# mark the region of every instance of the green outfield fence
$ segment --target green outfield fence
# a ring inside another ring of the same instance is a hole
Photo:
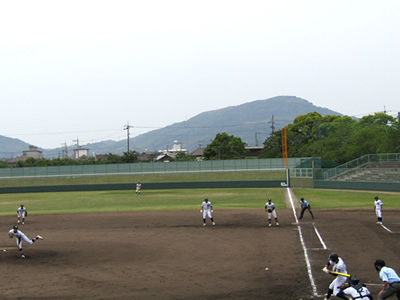
[[[275,187],[287,185],[286,165],[282,159],[244,159],[242,160],[224,160],[181,162],[159,162],[98,165],[83,165],[23,168],[10,168],[0,169],[0,193],[58,191],[128,189],[134,189],[136,182],[140,181],[146,189],[175,188],[218,188],[253,187]],[[290,168],[304,167],[320,164],[320,158],[289,158],[287,163]]]
[[[115,164],[83,165],[60,166],[38,167],[12,168],[4,168],[0,169],[0,179],[40,177],[58,177],[81,176],[127,175],[134,174],[164,174],[168,173],[172,174],[180,172],[203,172],[240,171],[287,168],[282,159],[243,159],[241,160],[222,160],[200,161],[176,162],[149,162],[137,163]],[[320,158],[288,158],[288,164],[289,168],[304,167],[307,165],[311,166],[311,160],[320,161]]]
[[[253,187],[282,187],[341,189],[391,191],[400,192],[400,169],[397,181],[382,180],[378,181],[356,180],[337,180],[335,176],[346,173],[350,170],[358,168],[369,162],[400,161],[400,154],[382,154],[364,156],[347,164],[331,169],[321,169],[321,159],[317,157],[305,158],[288,158],[288,174],[283,159],[257,159],[185,162],[169,162],[95,165],[19,168],[10,168],[0,169],[0,193],[46,192],[63,191],[127,190],[134,190],[136,182],[140,181],[145,189],[202,188],[230,188]]]

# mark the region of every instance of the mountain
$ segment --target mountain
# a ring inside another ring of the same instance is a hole
[[[0,135],[0,158],[8,158],[15,157],[19,155],[22,155],[22,152],[29,149],[29,144],[20,140],[15,138],[11,138],[3,136]]]
[[[293,121],[298,116],[313,112],[319,112],[322,116],[329,115],[343,115],[329,109],[316,106],[306,100],[293,96],[279,96],[264,100],[258,100],[238,105],[201,113],[186,121],[173,124],[160,129],[151,131],[130,139],[130,150],[135,150],[139,152],[153,152],[162,149],[172,149],[173,142],[176,140],[182,143],[182,148],[192,151],[200,146],[205,147],[215,138],[216,134],[224,132],[239,137],[250,146],[262,146],[264,141],[272,132],[280,129]],[[95,143],[80,146],[89,149],[89,153],[103,154],[112,153],[120,155],[127,150],[127,141],[108,141]],[[23,150],[27,150],[29,145],[19,140],[0,136],[0,157],[4,157],[4,153],[21,155]],[[45,158],[60,157],[60,149],[39,149],[43,152]],[[69,147],[68,153],[73,153],[73,147]]]
[[[264,100],[259,100],[217,110],[200,113],[196,116],[186,121],[178,123],[140,135],[130,140],[130,147],[136,150],[143,151],[144,149],[155,150],[171,148],[174,140],[177,140],[182,143],[182,147],[190,151],[194,150],[201,145],[204,147],[214,139],[217,133],[226,132],[230,135],[238,136],[250,146],[262,146],[264,141],[272,132],[272,126],[275,131],[280,129],[290,123],[292,123],[297,116],[313,112],[319,112],[322,116],[329,115],[342,115],[329,109],[315,106],[306,100],[292,96],[280,96]]]

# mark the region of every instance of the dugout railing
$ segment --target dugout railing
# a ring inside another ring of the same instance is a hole
[[[390,153],[386,154],[371,154],[365,155],[351,161],[338,166],[334,168],[327,170],[322,171],[322,178],[325,180],[330,180],[335,178],[356,168],[359,168],[370,163],[375,162],[400,162],[400,153]]]

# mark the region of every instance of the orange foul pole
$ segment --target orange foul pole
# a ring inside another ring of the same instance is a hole
[[[286,127],[283,127],[282,130],[282,148],[283,160],[286,165],[286,169],[288,169],[288,165],[287,148],[287,142],[286,131]]]

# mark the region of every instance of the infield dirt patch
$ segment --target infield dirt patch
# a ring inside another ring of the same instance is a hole
[[[291,209],[277,210],[280,226],[267,227],[264,209],[256,210],[215,210],[213,215],[217,225],[203,227],[201,213],[195,211],[103,213],[52,215],[30,215],[25,225],[19,227],[29,238],[39,234],[46,238],[31,245],[23,244],[27,259],[21,259],[15,245],[15,239],[8,239],[7,233],[17,219],[11,216],[1,217],[0,222],[3,233],[0,239],[0,250],[0,263],[2,271],[1,288],[1,299],[292,299],[321,299],[333,277],[321,272],[330,252],[337,252],[345,261],[349,272],[358,276],[376,296],[381,284],[372,263],[378,258],[385,259],[388,265],[398,270],[400,265],[399,241],[400,227],[397,211],[384,211],[384,222],[391,232],[376,224],[373,211],[315,210],[315,224],[307,213],[300,223],[316,286],[318,296],[313,294],[297,225]],[[324,249],[315,232],[316,226],[328,249]]]

